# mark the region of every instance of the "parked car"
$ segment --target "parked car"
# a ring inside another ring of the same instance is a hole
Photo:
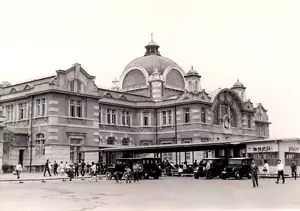
[[[230,158],[228,161],[228,165],[222,172],[220,176],[223,179],[233,177],[237,179],[242,179],[240,178],[247,177],[249,180],[251,177],[251,165],[253,158],[247,157],[243,157],[241,158]]]
[[[194,177],[195,179],[199,179],[199,177],[205,177],[208,179],[213,179],[211,178],[220,176],[221,173],[228,163],[228,159],[224,158],[205,158],[200,161],[199,166],[194,169]],[[210,162],[210,167],[207,171],[206,167],[208,162]]]
[[[158,165],[162,162],[161,158],[151,158],[147,157],[145,158],[124,158],[116,159],[116,163],[120,166],[118,166],[118,171],[120,171],[124,176],[126,166],[128,166],[132,169],[134,161],[135,162],[137,162],[140,166],[140,175],[139,175],[141,179],[148,179],[151,177],[155,178],[153,179],[158,179],[161,175],[161,171]],[[115,174],[117,170],[115,165],[108,165],[110,166],[106,166],[104,171],[107,179],[112,179],[112,178]]]

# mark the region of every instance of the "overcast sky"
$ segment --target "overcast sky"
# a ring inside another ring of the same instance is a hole
[[[55,70],[68,68],[75,63],[81,63],[84,69],[91,74],[96,76],[96,84],[101,87],[110,87],[113,79],[120,76],[125,66],[136,57],[143,56],[145,51],[144,47],[150,40],[150,33],[154,32],[154,40],[161,46],[160,51],[162,55],[171,58],[187,72],[192,64],[202,76],[201,83],[203,88],[208,90],[229,87],[238,79],[247,87],[247,97],[251,99],[253,103],[261,102],[268,111],[269,117],[272,123],[270,127],[271,137],[300,137],[300,100],[298,84],[300,76],[300,1],[261,1],[225,0],[216,1],[137,0],[101,1],[51,0],[47,1],[33,0],[8,1],[0,0],[0,49],[1,81],[8,81],[14,83],[55,74]]]

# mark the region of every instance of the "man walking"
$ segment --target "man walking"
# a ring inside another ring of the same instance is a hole
[[[57,173],[58,167],[58,163],[57,165],[56,161],[54,161],[54,166],[53,171],[54,175],[58,175],[58,171]]]
[[[17,179],[20,179],[20,175],[22,170],[22,166],[20,162],[18,162],[18,164],[16,166],[16,171]]]
[[[47,159],[47,160],[44,167],[44,178],[47,171],[50,177],[51,177],[50,169],[49,166],[50,166],[49,159]]]
[[[254,189],[256,187],[258,187],[258,167],[254,160],[252,160],[251,169],[251,175]]]
[[[293,178],[294,176],[295,181],[297,177],[297,165],[295,161],[292,161],[291,168],[291,172]]]
[[[282,177],[283,185],[285,182],[284,173],[283,169],[284,167],[282,163],[281,164],[281,160],[278,160],[277,168],[278,174],[277,175],[277,179],[276,183],[278,184],[279,183],[280,175]]]

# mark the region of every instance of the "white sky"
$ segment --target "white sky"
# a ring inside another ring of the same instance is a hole
[[[47,1],[35,0],[8,1],[0,0],[0,49],[1,81],[8,81],[14,83],[55,74],[56,69],[66,69],[76,62],[80,63],[91,74],[96,76],[96,84],[101,87],[110,87],[113,79],[120,76],[125,66],[133,59],[143,55],[145,51],[144,47],[150,40],[150,33],[154,32],[154,40],[161,46],[160,51],[162,55],[170,58],[179,64],[186,72],[192,64],[202,76],[202,88],[209,90],[217,88],[231,87],[237,78],[247,86],[247,95],[254,103],[261,102],[267,110],[272,124],[270,128],[271,137],[300,137],[300,127],[298,121],[300,117],[300,99],[297,86],[300,75],[300,1],[263,1],[223,0],[217,1],[183,0],[123,0],[115,1],[111,0],[103,1],[51,0]]]

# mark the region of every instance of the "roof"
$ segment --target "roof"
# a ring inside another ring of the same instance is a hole
[[[175,144],[154,145],[146,146],[135,146],[113,147],[104,149],[88,150],[84,150],[81,152],[122,152],[141,153],[174,152],[199,151],[221,149],[238,145],[242,146],[247,144],[248,143],[258,142],[283,141],[293,141],[295,140],[300,141],[300,139],[298,138],[286,138],[282,139],[268,139],[260,140],[238,141],[217,141],[203,142],[197,143]]]

